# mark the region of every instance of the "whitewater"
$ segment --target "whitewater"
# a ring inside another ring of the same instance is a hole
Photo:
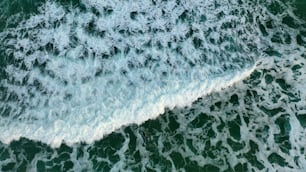
[[[127,1],[89,1],[84,3],[86,9],[95,8],[97,14],[79,9],[71,9],[67,11],[56,3],[48,2],[41,7],[38,15],[32,16],[19,24],[17,28],[9,29],[2,33],[2,37],[7,56],[11,56],[20,62],[13,64],[7,64],[5,71],[9,77],[1,82],[2,86],[6,89],[5,102],[0,103],[4,113],[1,117],[1,135],[0,140],[6,143],[24,137],[44,142],[58,147],[63,141],[70,145],[77,142],[84,141],[90,143],[124,125],[135,123],[140,124],[146,120],[154,118],[163,113],[165,108],[183,107],[189,105],[198,98],[212,92],[231,85],[234,81],[240,80],[252,72],[259,53],[256,51],[249,53],[250,46],[260,46],[260,40],[256,37],[256,31],[247,28],[246,20],[233,15],[229,17],[224,13],[224,19],[214,13],[219,13],[211,2],[194,1],[180,6],[172,2],[154,6],[150,1],[139,1],[131,3]],[[225,24],[233,21],[237,26],[234,30]],[[235,4],[224,11],[229,13],[233,10],[237,10]],[[189,15],[189,10],[195,14]]]
[[[20,12],[6,18],[5,25],[0,27],[0,138],[1,144],[0,155],[12,145],[17,142],[23,142],[24,138],[45,146],[55,151],[66,145],[70,159],[74,163],[72,172],[84,169],[100,169],[96,162],[106,162],[112,171],[125,170],[135,171],[127,165],[137,158],[129,158],[126,152],[134,150],[137,154],[141,154],[142,171],[148,166],[155,170],[167,169],[178,170],[180,165],[174,160],[181,156],[184,161],[189,158],[204,168],[207,163],[216,165],[221,171],[231,167],[236,169],[237,163],[246,163],[249,170],[289,170],[306,168],[305,153],[302,149],[306,131],[299,115],[305,114],[306,95],[305,84],[306,72],[305,65],[306,25],[304,19],[295,13],[294,1],[286,2],[279,0],[272,1],[224,0],[164,1],[144,0],[83,0],[77,3],[67,3],[46,0],[39,3],[37,10],[26,15]],[[122,142],[114,151],[119,160],[113,163],[111,158],[99,159],[95,152],[100,148],[96,144],[119,134]],[[158,152],[160,157],[174,156],[174,159],[164,158],[172,163],[166,167],[152,165],[151,159],[147,157],[146,152]],[[28,169],[38,168],[39,159],[48,159],[49,153],[43,151],[30,160]],[[161,123],[155,132],[143,136],[139,130],[151,130],[145,126],[155,122]],[[286,135],[285,142],[291,146],[279,146],[279,132]],[[274,153],[284,158],[285,165],[273,165],[274,159],[280,161]],[[240,160],[241,156],[247,153],[259,160]],[[203,156],[196,154],[205,152],[207,147],[214,147],[213,153],[208,153]],[[179,149],[171,148],[165,152],[167,140]],[[156,144],[153,151],[143,145],[151,142]],[[82,158],[83,167],[78,158],[79,148],[83,150]],[[206,158],[219,155],[223,156],[218,160]],[[232,125],[240,125],[236,129],[232,131]],[[133,137],[137,137],[137,141],[131,145]],[[206,137],[211,139],[209,143],[203,141]],[[170,153],[176,151],[180,154],[175,156]],[[280,123],[285,128],[274,126]],[[173,132],[166,131],[174,126]],[[11,150],[8,157],[14,157]],[[257,154],[249,151],[260,150]],[[52,157],[56,157],[58,153],[52,153]],[[235,120],[234,124],[226,124]],[[183,137],[181,143],[178,137]]]

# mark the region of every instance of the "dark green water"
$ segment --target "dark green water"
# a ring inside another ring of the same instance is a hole
[[[268,2],[250,1],[238,1],[234,4],[228,2],[229,6],[252,4],[255,10],[251,11],[246,10],[242,16],[246,15],[249,22],[248,30],[259,30],[259,35],[248,35],[261,39],[260,46],[247,45],[248,54],[258,53],[259,58],[250,76],[237,82],[230,87],[223,89],[200,98],[189,106],[182,108],[166,109],[164,114],[138,125],[134,124],[122,127],[90,144],[85,143],[75,143],[69,146],[64,143],[58,147],[54,148],[42,141],[34,141],[23,137],[8,144],[0,143],[0,171],[205,171],[209,172],[218,171],[236,172],[253,171],[306,171],[306,154],[305,150],[306,136],[306,92],[305,88],[306,80],[306,23],[306,1],[298,0],[291,4],[278,1]],[[1,33],[12,28],[17,28],[19,23],[38,13],[38,7],[46,1],[17,0],[13,2],[3,1],[1,6],[0,29]],[[5,92],[9,89],[2,83],[9,78],[6,68],[11,64],[19,64],[20,60],[7,55],[5,51],[7,45],[3,43],[0,54],[1,62],[0,77],[2,81],[0,96],[2,102],[0,106],[1,120],[20,120],[19,118],[7,118],[5,107],[7,99]],[[77,1],[66,2],[58,1],[68,11],[78,7],[80,11],[89,11],[85,4]],[[264,16],[252,14],[258,12],[256,9],[267,9],[270,16]],[[234,28],[235,23],[227,22],[224,26],[230,30]],[[16,21],[8,20],[9,16],[16,17]],[[1,41],[10,39],[0,35]],[[8,127],[7,133],[11,132],[12,127]],[[235,51],[235,48],[229,48],[228,51]],[[214,1],[217,7],[219,1]],[[294,11],[295,15],[291,14],[290,10]],[[216,7],[216,11],[222,8]]]

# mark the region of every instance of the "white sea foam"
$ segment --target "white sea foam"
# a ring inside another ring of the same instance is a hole
[[[130,5],[122,1],[96,1],[88,0],[82,2],[89,8],[94,7],[106,13],[98,15],[78,9],[65,9],[58,4],[52,3],[45,4],[39,15],[35,15],[17,28],[8,30],[0,34],[0,39],[5,41],[0,47],[6,47],[8,57],[12,57],[17,63],[8,65],[5,69],[10,78],[1,82],[1,86],[7,89],[5,102],[0,102],[0,140],[7,143],[20,137],[26,137],[57,146],[63,141],[69,144],[81,141],[91,142],[120,127],[132,123],[141,123],[164,112],[165,108],[192,106],[188,108],[175,108],[164,116],[140,126],[123,127],[112,135],[94,144],[74,144],[71,148],[51,149],[39,143],[25,140],[10,145],[0,145],[1,155],[0,167],[10,166],[15,163],[14,168],[24,168],[22,164],[27,163],[27,170],[37,171],[39,166],[52,170],[61,167],[61,171],[67,171],[65,164],[71,161],[73,166],[71,171],[132,171],[152,169],[156,171],[188,171],[188,167],[207,169],[207,164],[213,165],[223,170],[265,171],[305,171],[305,136],[306,90],[305,47],[296,41],[301,29],[292,28],[283,23],[282,18],[289,15],[296,22],[302,22],[292,14],[292,9],[276,0],[272,2],[287,9],[272,15],[267,8],[270,1],[258,4],[251,0],[238,5],[236,1],[223,1],[220,7],[214,7],[220,1],[200,2],[196,1],[194,6],[189,2],[181,1],[184,5],[175,5],[174,1],[164,3],[158,2],[159,8],[165,10],[167,18],[163,17],[162,12],[146,1],[136,2]],[[198,9],[194,22],[176,22],[175,18],[186,9]],[[130,10],[147,12],[141,19],[145,24],[128,18]],[[194,49],[193,37],[201,38],[204,44]],[[190,39],[182,36],[189,32],[190,28],[199,29]],[[35,147],[39,147],[40,151],[31,161],[30,157]],[[236,27],[229,29],[224,28],[226,21],[232,24],[239,23]],[[234,35],[236,40],[224,41],[226,34]],[[205,22],[200,24],[198,20],[201,14],[205,14]],[[182,46],[181,53],[173,51],[173,47]],[[12,107],[13,111],[9,113],[2,108]],[[161,29],[154,32],[148,29],[153,27]],[[119,53],[114,53],[113,45],[119,49]],[[260,23],[264,26],[267,33],[260,29]],[[192,104],[195,99],[210,94]],[[181,37],[181,41],[175,41],[174,36]],[[87,28],[93,19],[93,28]],[[252,71],[254,76],[245,79]],[[228,14],[219,18],[220,12]],[[143,46],[142,42],[148,42],[152,44]],[[237,124],[235,129],[231,131],[233,123]],[[151,16],[158,16],[148,23]],[[228,49],[227,45],[237,47]],[[226,63],[228,68],[221,68]],[[240,140],[233,136],[240,135]],[[236,13],[243,15],[237,18]],[[171,27],[168,33],[166,26]],[[131,49],[125,52],[126,46]]]
[[[7,56],[12,56],[18,62],[8,65],[6,69],[9,78],[0,82],[6,90],[6,101],[0,103],[4,113],[1,117],[0,126],[0,140],[5,143],[23,137],[44,142],[54,146],[60,145],[63,141],[69,145],[81,141],[90,143],[124,125],[135,123],[139,124],[149,119],[155,118],[164,112],[164,108],[170,108],[187,106],[200,97],[229,86],[246,77],[254,70],[256,61],[262,58],[261,51],[267,41],[260,34],[255,22],[240,18],[236,11],[240,12],[251,11],[253,7],[246,5],[238,6],[236,1],[198,1],[175,3],[177,1],[159,2],[155,5],[150,1],[100,1],[88,0],[83,2],[87,10],[72,8],[66,9],[57,3],[47,2],[40,9],[39,13],[20,23],[17,28],[8,29],[2,33],[4,40],[3,47],[7,49]],[[93,12],[92,7],[100,14]]]

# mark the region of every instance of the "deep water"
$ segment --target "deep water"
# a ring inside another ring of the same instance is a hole
[[[3,0],[0,5],[0,171],[189,171],[224,171],[228,172],[261,171],[306,171],[306,24],[306,1],[302,0],[289,1],[281,0],[256,0],[138,1],[129,2],[124,0],[102,1],[89,0],[77,1],[47,1],[19,0],[13,1]]]

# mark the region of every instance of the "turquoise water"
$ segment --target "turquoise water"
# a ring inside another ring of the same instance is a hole
[[[5,1],[1,2],[0,65],[0,119],[0,167],[1,171],[209,171],[306,171],[305,145],[306,141],[306,94],[305,86],[306,4],[303,0],[291,1],[220,1],[216,0],[198,1],[105,1],[101,2],[92,0],[76,1]]]

